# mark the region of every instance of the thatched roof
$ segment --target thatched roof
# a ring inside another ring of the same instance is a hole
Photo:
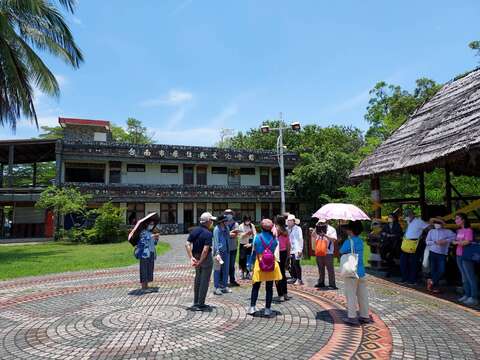
[[[413,173],[447,165],[453,171],[458,174],[480,176],[480,68],[469,73],[444,85],[433,98],[424,104],[398,129],[354,170],[350,177],[355,180],[376,175],[395,172],[407,171]]]

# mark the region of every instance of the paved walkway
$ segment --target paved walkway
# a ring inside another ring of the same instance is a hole
[[[373,324],[357,327],[346,326],[340,320],[345,315],[342,291],[317,291],[312,286],[315,280],[315,268],[306,269],[306,287],[291,287],[292,301],[273,305],[278,316],[268,319],[247,316],[246,311],[250,293],[250,284],[245,282],[231,294],[216,296],[210,293],[207,301],[216,307],[210,313],[189,312],[187,308],[192,302],[192,269],[186,265],[183,236],[172,236],[165,239],[172,245],[172,251],[158,259],[155,276],[158,292],[142,295],[137,293],[138,281],[137,267],[108,270],[70,273],[0,282],[0,359],[241,359],[374,359],[480,359],[480,317],[478,312],[411,290],[396,286],[377,278],[369,276],[369,287]],[[265,297],[261,291],[260,300]]]

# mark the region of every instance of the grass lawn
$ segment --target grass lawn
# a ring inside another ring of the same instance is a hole
[[[363,258],[364,266],[366,267],[370,266],[368,261],[370,257],[370,246],[367,245],[366,241],[364,241],[364,249]],[[305,259],[301,261],[302,266],[303,265],[315,265],[316,267],[316,260],[315,256],[313,256],[309,258],[311,259]],[[339,260],[336,258],[334,258],[334,266],[337,267],[339,266]]]
[[[0,246],[0,280],[3,280],[26,276],[40,275],[70,271],[101,269],[126,266],[134,264],[138,261],[133,257],[133,247],[127,242],[109,244],[93,245],[62,243],[52,243],[29,245],[16,245]],[[157,246],[157,253],[161,254],[169,250],[170,244],[159,242]]]

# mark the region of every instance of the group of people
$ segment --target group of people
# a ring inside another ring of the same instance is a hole
[[[464,295],[458,300],[467,305],[478,305],[478,284],[475,272],[475,263],[463,257],[463,248],[474,241],[474,234],[467,215],[463,213],[458,213],[455,218],[455,223],[458,228],[456,232],[445,228],[445,221],[437,217],[430,219],[429,223],[425,222],[410,209],[406,209],[403,214],[407,224],[404,232],[401,226],[397,215],[393,213],[389,215],[387,224],[382,228],[380,250],[383,260],[387,263],[389,274],[393,271],[396,256],[400,258],[400,268],[402,283],[412,285],[416,284],[421,267],[427,278],[426,282],[427,290],[434,293],[440,293],[440,281],[445,274],[450,245],[455,246],[455,258],[462,280]]]

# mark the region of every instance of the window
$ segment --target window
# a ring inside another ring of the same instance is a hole
[[[240,186],[241,184],[241,180],[240,171],[239,169],[231,168],[229,169],[228,170],[228,177],[227,181],[229,186]]]
[[[145,164],[127,164],[127,172],[145,172]]]
[[[105,183],[105,164],[79,163],[65,163],[65,182],[78,182],[101,183]]]
[[[265,186],[266,186],[270,185],[269,172],[269,168],[261,168],[260,171],[260,185]]]
[[[185,165],[184,164],[183,171],[183,183],[186,185],[193,185],[194,183],[194,170],[193,166]]]
[[[275,186],[280,186],[280,172],[278,168],[274,168],[273,170],[272,168],[272,185]]]
[[[109,183],[121,183],[121,162],[113,161],[112,160],[109,164]]]
[[[212,206],[212,215],[215,216],[219,216],[223,214],[224,212],[228,207],[228,203],[213,203]]]
[[[176,165],[161,165],[161,173],[178,173],[178,166]]]
[[[198,165],[196,174],[197,180],[197,185],[207,185],[207,168],[203,166],[199,166]]]
[[[270,204],[268,203],[262,203],[261,206],[261,219],[270,218]]]
[[[127,224],[132,225],[134,225],[137,221],[145,216],[145,204],[143,203],[127,203]]]
[[[94,132],[94,141],[105,142],[107,141],[107,134],[102,132]]]
[[[254,203],[241,203],[240,210],[240,217],[242,220],[244,216],[250,216],[253,222],[256,218],[256,204]]]
[[[177,222],[177,204],[175,203],[161,203],[160,206],[160,223],[163,224],[176,224]]]
[[[240,168],[240,174],[243,175],[255,175],[256,173],[256,169],[254,168]]]
[[[227,174],[227,167],[212,167],[212,174]]]

